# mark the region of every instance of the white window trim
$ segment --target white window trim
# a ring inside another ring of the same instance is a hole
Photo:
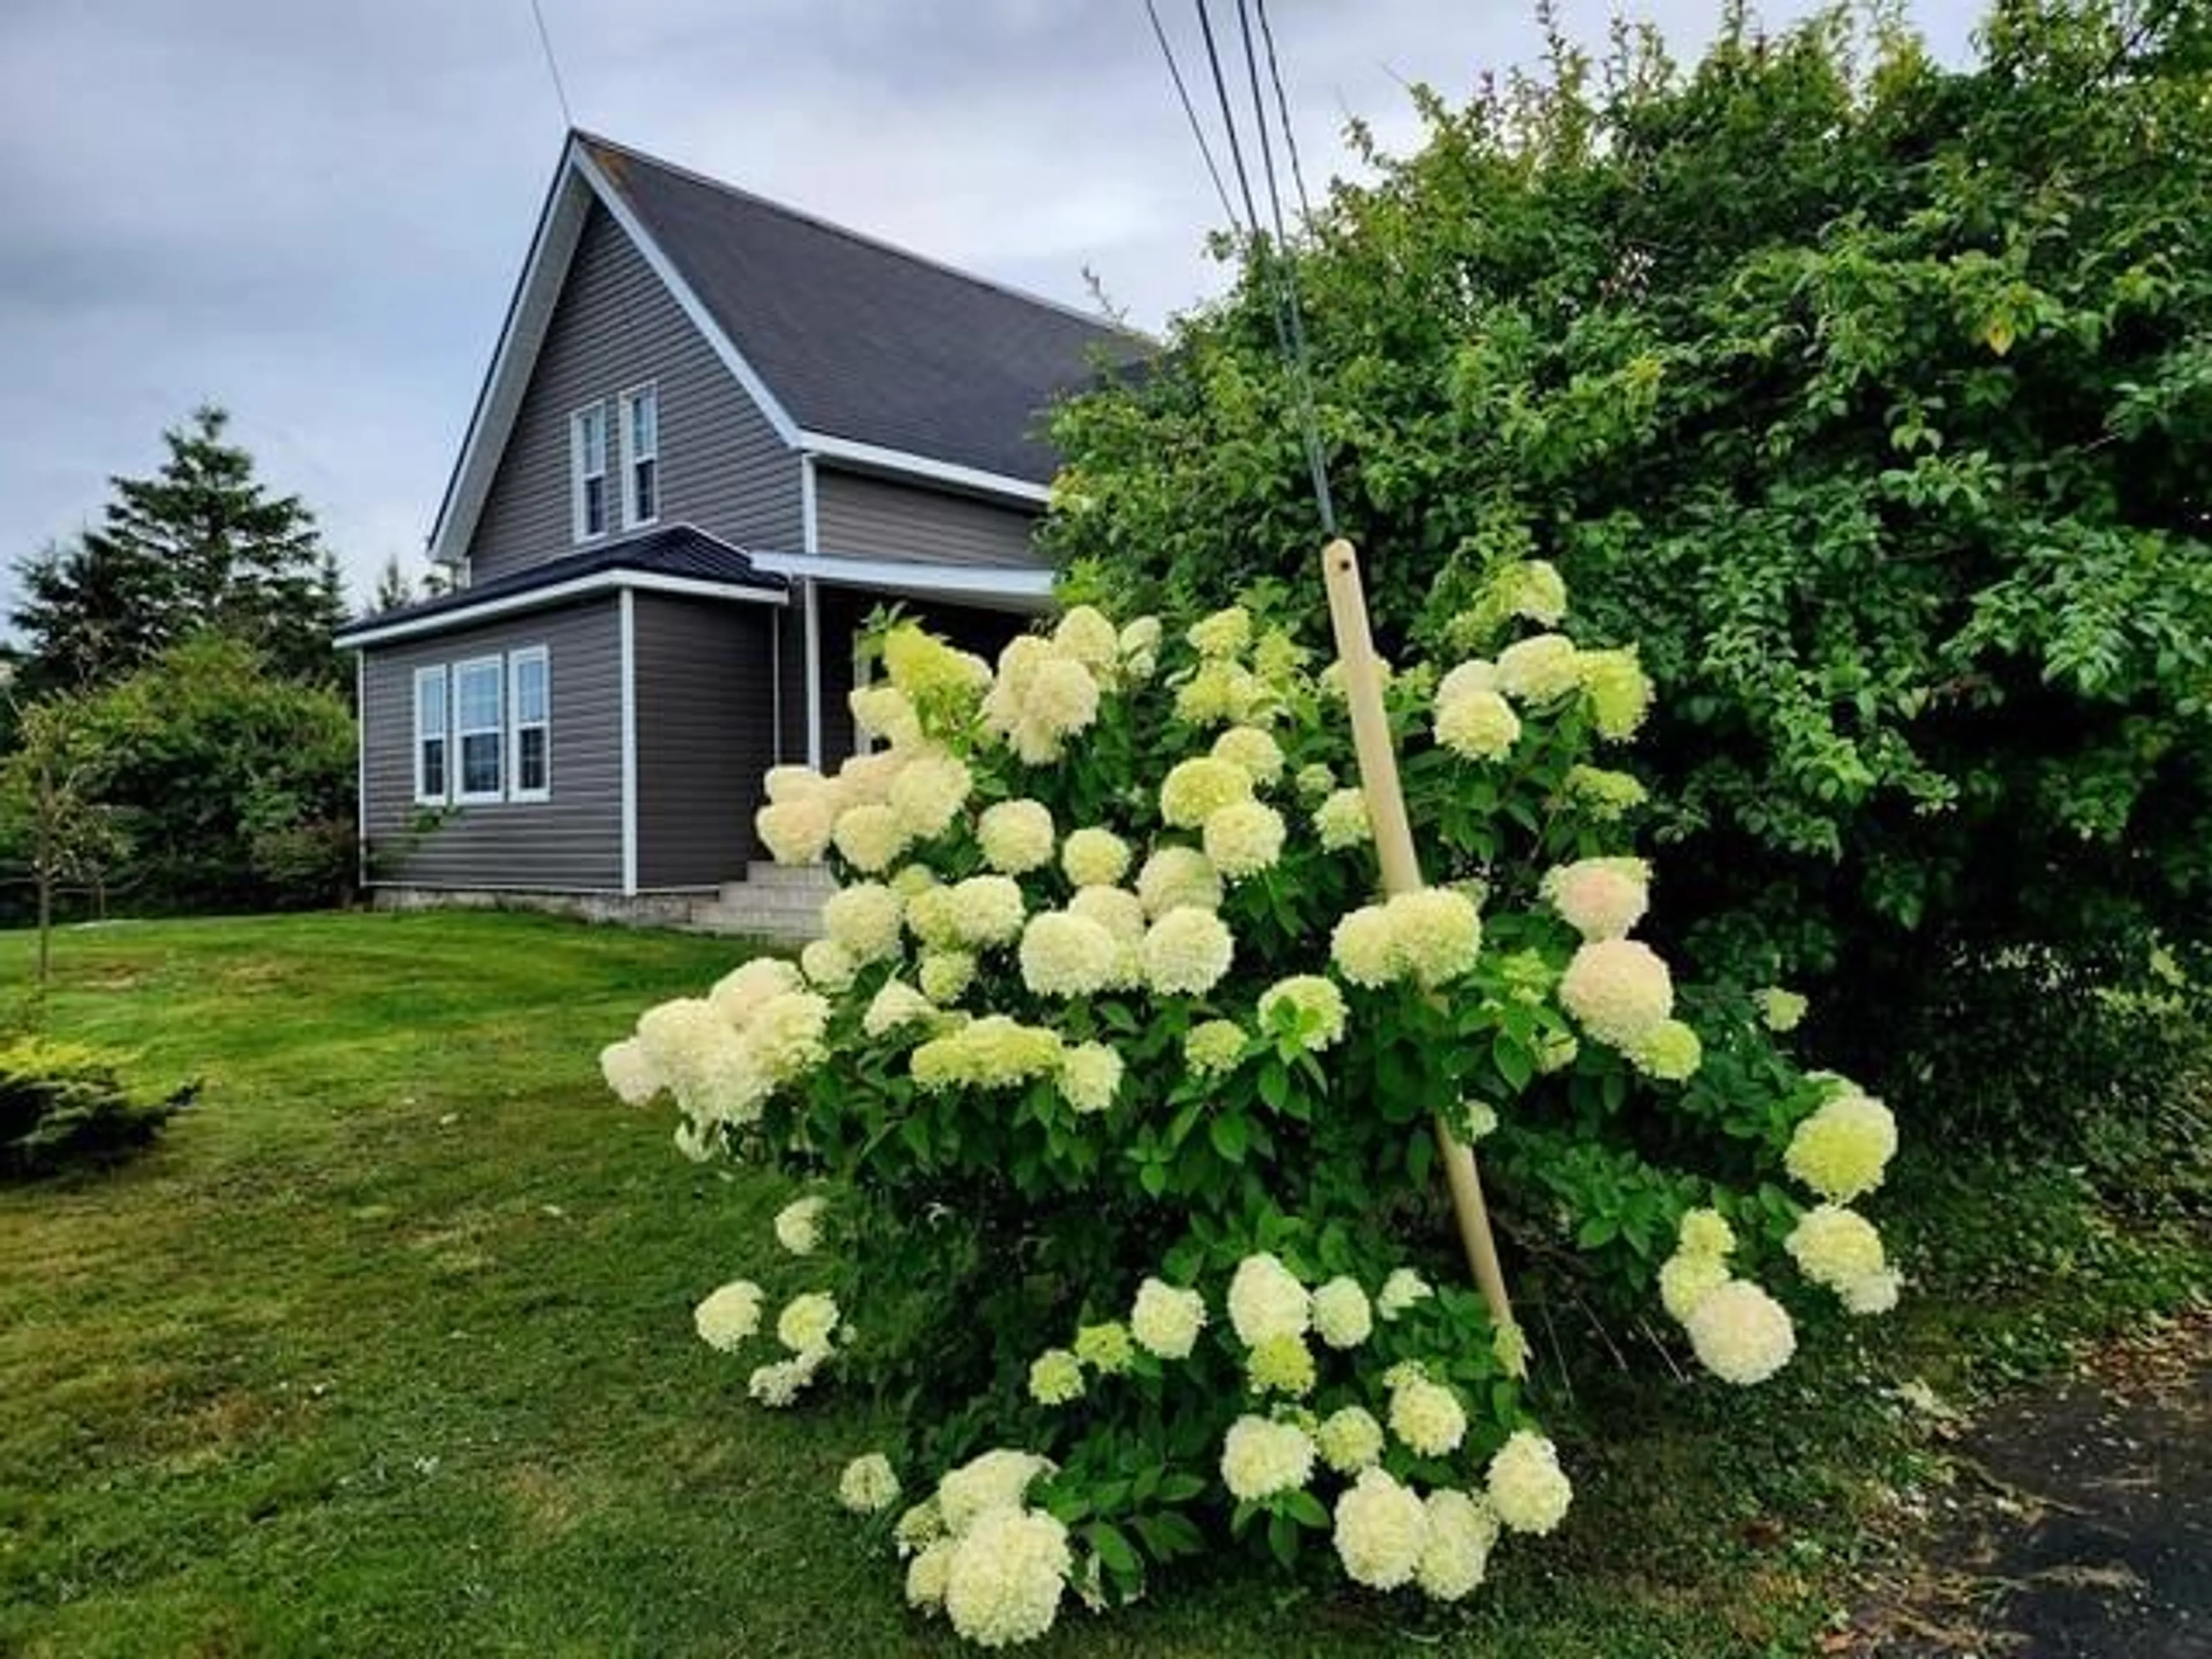
[[[604,398],[573,410],[569,418],[572,541],[581,544],[602,538],[612,530],[614,520],[614,503],[605,488],[611,447],[607,429],[607,406]],[[593,477],[600,480],[605,523],[597,532],[586,528],[586,481]],[[597,415],[600,434],[598,472],[587,472],[586,419]]]
[[[633,530],[659,523],[665,495],[665,471],[659,465],[658,441],[659,425],[656,381],[648,381],[623,391],[617,401],[617,413],[621,431],[622,484],[621,495],[623,529]],[[653,402],[653,446],[649,456],[635,452],[633,411],[635,402],[649,395]],[[651,516],[640,516],[636,511],[635,468],[639,460],[651,459],[654,465],[653,512]]]
[[[418,667],[413,672],[410,738],[412,750],[413,794],[416,805],[439,806],[447,805],[453,785],[453,690],[446,665]],[[443,743],[445,787],[434,794],[427,791],[422,748],[427,736],[438,735]],[[434,681],[441,686],[444,714],[443,731],[435,734],[425,733],[422,728],[424,685]]]
[[[542,644],[512,651],[507,658],[507,737],[502,781],[508,782],[507,799],[520,803],[535,803],[550,800],[552,789],[551,768],[552,696],[549,647]],[[533,726],[544,729],[544,783],[538,788],[525,788],[521,783],[522,732]],[[544,668],[544,714],[543,720],[526,721],[521,716],[520,671],[533,661]]]
[[[507,750],[506,669],[501,655],[494,654],[460,660],[453,665],[449,728],[453,733],[448,779],[455,802],[465,805],[502,803],[509,775]],[[462,683],[468,672],[489,667],[492,672],[502,701],[499,721],[489,727],[466,727],[463,723]],[[465,738],[483,735],[488,732],[498,738],[500,744],[500,787],[489,791],[471,792],[466,788],[465,756]]]

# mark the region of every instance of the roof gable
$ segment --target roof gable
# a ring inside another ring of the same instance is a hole
[[[1068,308],[976,278],[580,131],[569,136],[432,532],[432,558],[454,562],[472,535],[593,202],[605,209],[779,435],[795,450],[1000,496],[1041,501],[1058,460],[1038,431],[1054,398],[1095,380],[1099,362],[1136,362],[1151,343]]]
[[[732,343],[803,430],[1042,484],[1050,482],[1058,461],[1037,429],[1052,399],[1094,377],[1097,356],[1127,361],[1144,348],[1139,338],[1068,308],[968,275],[597,138],[580,135],[579,143]]]

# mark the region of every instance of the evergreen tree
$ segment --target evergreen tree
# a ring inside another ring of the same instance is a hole
[[[380,573],[369,608],[369,615],[380,615],[406,607],[418,601],[415,589],[396,552],[389,555]]]
[[[335,678],[337,665],[329,636],[347,617],[343,584],[334,556],[322,544],[313,514],[296,495],[274,495],[256,476],[251,453],[224,438],[229,415],[218,406],[202,405],[184,425],[164,432],[169,456],[154,477],[110,479],[115,493],[98,528],[86,531],[73,548],[49,550],[19,568],[25,596],[12,617],[27,639],[26,683],[39,689],[103,684],[137,667],[172,643],[203,632],[224,632],[257,648],[281,672],[320,680]]]

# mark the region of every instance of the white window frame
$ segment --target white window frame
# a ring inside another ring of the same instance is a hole
[[[453,666],[451,700],[452,758],[449,779],[454,801],[463,805],[503,802],[508,777],[506,721],[506,666],[501,655],[494,654],[457,661]],[[497,786],[488,791],[470,791],[466,786],[465,747],[468,738],[489,734],[499,743],[499,775]],[[489,669],[501,702],[496,718],[491,726],[469,726],[465,722],[463,685],[471,672]]]
[[[663,500],[663,469],[659,466],[657,381],[649,381],[625,391],[617,400],[621,446],[623,523],[627,531],[658,523]],[[653,441],[651,450],[641,453],[635,447],[635,411],[639,403],[649,400],[653,413]],[[648,461],[653,465],[653,514],[639,514],[636,485],[638,465]]]
[[[609,493],[607,474],[611,447],[606,401],[603,398],[572,411],[570,421],[572,539],[580,544],[599,539],[613,528],[615,504]],[[588,483],[595,479],[599,483],[602,523],[598,530],[589,528],[587,514]],[[598,470],[590,470],[588,423],[596,420],[599,434]]]
[[[453,697],[447,667],[443,665],[417,667],[413,672],[412,737],[414,801],[419,806],[441,806],[447,804],[453,784]],[[428,788],[424,756],[424,744],[434,737],[441,746],[443,786],[434,793]],[[435,733],[424,732],[423,726],[425,688],[432,684],[437,685],[441,713],[441,728]]]
[[[507,658],[507,716],[508,731],[504,774],[508,785],[507,799],[515,802],[545,802],[551,799],[551,761],[552,701],[549,647],[541,644],[511,652]],[[544,733],[544,782],[537,787],[524,787],[522,767],[524,731],[536,728]],[[523,668],[534,663],[543,670],[543,714],[537,720],[525,720],[522,714],[521,680]]]

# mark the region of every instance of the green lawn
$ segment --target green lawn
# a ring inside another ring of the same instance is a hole
[[[729,943],[510,916],[448,915],[109,925],[60,937],[50,1030],[130,1046],[148,1085],[204,1076],[206,1093],[148,1157],[110,1175],[0,1191],[0,1655],[863,1655],[955,1650],[902,1608],[895,1564],[866,1553],[830,1496],[837,1470],[872,1437],[858,1406],[770,1414],[744,1399],[745,1364],[712,1353],[690,1334],[691,1304],[720,1280],[748,1271],[783,1289],[760,1243],[784,1192],[771,1177],[690,1167],[672,1151],[668,1115],[623,1111],[599,1087],[593,1056],[648,1001],[702,984],[733,958]],[[1477,1608],[1446,1616],[1370,1598],[1304,1594],[1260,1574],[1177,1583],[1104,1622],[1073,1609],[1040,1653],[1271,1656],[1398,1651],[1486,1656],[1780,1655],[1811,1651],[1858,1540],[1874,1474],[1912,1474],[1922,1460],[1858,1352],[1834,1351],[1751,1407],[1713,1386],[1677,1391],[1663,1420],[1635,1393],[1613,1401],[1610,1447],[1568,1439],[1582,1498],[1552,1546],[1505,1550]],[[0,935],[0,983],[22,983],[29,941]],[[1583,1395],[1549,1402],[1569,1424],[1594,1403]]]

